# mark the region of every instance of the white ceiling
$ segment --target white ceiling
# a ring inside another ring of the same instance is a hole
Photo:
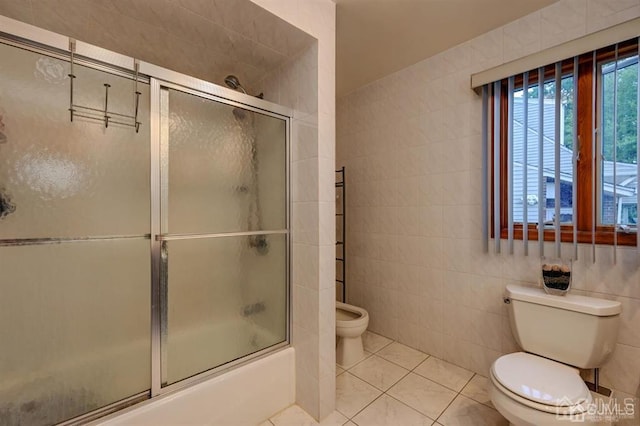
[[[334,0],[337,6],[337,64],[337,97],[341,96],[371,82],[514,20],[553,3],[558,0]]]

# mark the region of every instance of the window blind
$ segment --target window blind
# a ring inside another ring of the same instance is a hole
[[[619,243],[627,245],[633,240],[640,257],[640,234],[638,230],[640,155],[638,140],[640,133],[640,91],[637,86],[640,79],[640,44],[637,38],[625,42],[526,71],[483,85],[482,140],[482,172],[486,179],[482,184],[483,249],[488,252],[490,237],[494,236],[494,252],[501,252],[501,237],[507,240],[506,250],[513,255],[516,236],[523,241],[525,255],[529,255],[529,232],[537,232],[540,258],[545,256],[544,239],[553,241],[553,257],[562,258],[562,241],[574,244],[570,256],[576,260],[578,256],[578,243],[590,238],[592,258],[595,262],[595,245],[604,241],[599,233],[610,232],[615,262]],[[629,100],[635,98],[635,111],[630,111]],[[586,230],[581,214],[590,217]],[[584,120],[589,120],[591,128],[585,133]],[[635,129],[629,129],[628,122],[635,122]],[[593,70],[584,67],[590,59]]]

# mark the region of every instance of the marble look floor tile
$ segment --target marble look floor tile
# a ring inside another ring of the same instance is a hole
[[[363,342],[364,350],[369,352],[374,353],[378,351],[393,342],[392,340],[367,330],[363,333],[362,338]]]
[[[385,391],[407,374],[409,371],[376,355],[373,355],[350,369],[349,372],[379,389]]]
[[[456,396],[456,392],[416,374],[411,373],[389,389],[388,394],[425,415],[433,419],[437,419]]]
[[[321,426],[341,426],[346,423],[349,419],[339,412],[335,411],[332,413],[324,419],[318,424]]]
[[[415,410],[387,395],[383,395],[371,404],[352,419],[358,426],[387,426],[391,425],[414,426],[431,426],[434,421]]]
[[[614,423],[617,426],[637,426],[640,422],[640,398],[632,395],[614,391],[613,395],[614,401],[607,397],[591,392],[595,402],[601,406],[604,406],[601,404],[617,403],[620,408],[620,414],[618,421]]]
[[[315,419],[300,407],[297,405],[293,405],[270,418],[271,423],[276,426],[293,426],[298,425],[303,426],[313,426],[318,424]]]
[[[373,355],[372,353],[365,350],[363,352],[363,356],[361,359],[350,365],[341,365],[337,363],[336,362],[336,366],[341,368],[344,371],[348,371],[359,363],[365,360]]]
[[[428,355],[422,352],[397,342],[393,342],[379,351],[378,351],[377,355],[410,370],[414,368],[426,359]]]
[[[494,407],[491,401],[489,390],[490,383],[488,378],[476,374],[462,390],[461,393],[466,396],[476,401],[486,405],[494,409]]]
[[[335,426],[342,426],[349,419],[337,411],[333,412],[319,423],[298,405],[294,405],[289,407],[270,419],[269,423],[264,422],[264,426]]]
[[[506,426],[510,423],[497,411],[470,399],[462,395],[458,395],[455,399],[438,420],[443,426]]]
[[[340,375],[341,374],[345,371],[347,371],[341,367],[340,366],[336,364],[336,376]]]
[[[435,382],[458,392],[465,386],[474,373],[470,371],[434,357],[429,357],[424,362],[414,369],[414,372]]]
[[[379,396],[382,392],[371,385],[348,372],[345,372],[336,378],[336,409],[341,413],[349,418],[353,417],[357,413]]]

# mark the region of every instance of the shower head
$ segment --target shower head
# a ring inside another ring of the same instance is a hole
[[[246,94],[247,93],[240,83],[238,78],[236,76],[232,75],[228,75],[224,80],[226,85],[231,88],[235,90],[239,90]]]
[[[243,92],[244,94],[248,94],[247,92],[240,83],[238,78],[233,75],[228,75],[224,80],[225,84],[229,87],[235,90]],[[239,120],[243,120],[246,116],[246,111],[241,108],[234,108],[233,111],[234,116]],[[261,93],[255,97],[263,99],[265,94]]]

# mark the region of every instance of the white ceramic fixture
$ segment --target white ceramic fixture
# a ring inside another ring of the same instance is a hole
[[[355,306],[339,302],[336,302],[336,334],[337,338],[336,359],[337,364],[347,368],[359,361],[364,357],[362,335],[367,328],[369,321],[369,316],[366,310]]]
[[[596,419],[592,419],[587,411],[593,402],[592,395],[579,374],[578,368],[596,368],[601,366],[614,349],[617,338],[621,308],[620,302],[570,294],[563,296],[546,294],[542,289],[512,285],[506,287],[506,299],[512,331],[516,340],[524,351],[501,356],[493,364],[490,371],[490,395],[495,408],[512,424],[519,426],[543,426],[560,425],[579,420],[583,425],[599,425]]]

